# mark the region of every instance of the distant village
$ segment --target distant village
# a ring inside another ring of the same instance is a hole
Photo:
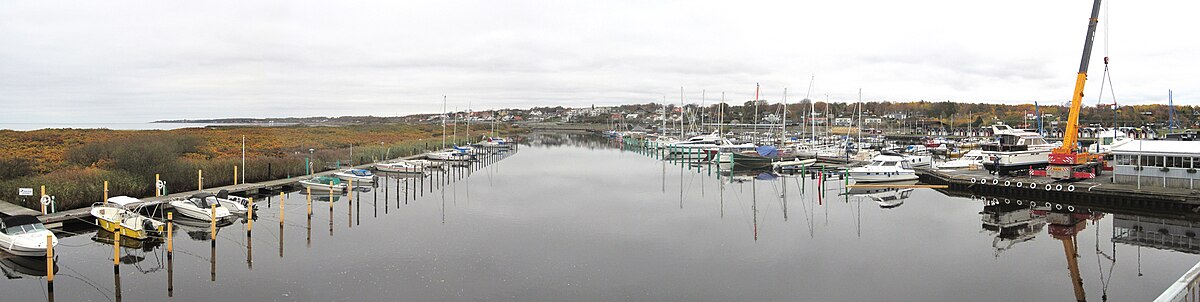
[[[1056,129],[1066,118],[1064,106],[1039,106],[1032,104],[1008,105],[1004,104],[937,102],[864,102],[860,104],[848,102],[811,102],[805,101],[788,104],[785,112],[781,103],[747,101],[743,104],[684,105],[651,103],[609,106],[563,107],[535,107],[527,109],[507,109],[407,115],[394,117],[358,116],[285,118],[239,118],[156,121],[162,123],[262,124],[290,125],[295,124],[320,124],[325,125],[399,123],[441,123],[445,117],[447,122],[560,123],[585,123],[618,125],[630,129],[636,127],[654,128],[659,125],[684,122],[691,124],[778,124],[782,123],[840,127],[861,125],[867,128],[897,127],[920,128],[974,128],[1000,123],[1026,128]],[[1082,125],[1095,127],[1117,125],[1122,127],[1187,129],[1200,126],[1200,106],[1137,105],[1117,107],[1115,112],[1111,106],[1084,107],[1080,119]]]

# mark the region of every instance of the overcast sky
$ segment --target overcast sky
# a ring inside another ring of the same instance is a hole
[[[854,100],[860,87],[866,100],[944,100],[1015,103],[1062,103],[1071,96],[1091,2],[1083,0],[1029,1],[704,1],[377,1],[205,1],[73,2],[0,0],[0,122],[131,122],[183,118],[385,115],[440,112],[442,95],[448,95],[450,109],[548,106],[583,106],[660,101],[679,103],[681,85],[688,102],[700,102],[703,89],[709,102],[721,98],[740,103],[753,98],[755,82],[762,84],[763,99],[779,101],[786,86],[792,101],[802,100],[814,75],[813,99]],[[1118,103],[1165,103],[1168,88],[1175,90],[1177,104],[1196,104],[1200,48],[1194,16],[1200,1],[1110,1],[1108,42]],[[1096,105],[1106,41],[1103,21],[1097,39],[1085,104]]]

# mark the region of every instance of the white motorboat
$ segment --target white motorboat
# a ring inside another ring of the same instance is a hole
[[[140,203],[138,199],[126,196],[116,196],[108,199],[106,203],[98,203],[93,205],[90,211],[91,215],[97,218],[96,223],[102,229],[115,233],[119,232],[122,237],[144,240],[165,231],[165,223],[140,214],[136,207]]]
[[[309,188],[315,191],[319,191],[324,192],[333,190],[336,191],[341,191],[347,189],[347,184],[337,177],[329,176],[322,176],[318,177],[303,179],[297,182],[306,188]]]
[[[42,224],[42,222],[35,217],[30,215],[16,215],[14,216],[4,217],[0,218],[0,249],[17,256],[28,256],[33,257],[46,255],[47,245],[47,236],[50,236],[50,246],[56,246],[58,242],[58,238]]]
[[[881,208],[894,208],[903,204],[904,202],[914,190],[913,188],[897,189],[893,189],[886,191],[867,195],[868,197],[875,201]]]
[[[445,161],[468,161],[474,159],[474,154],[472,154],[455,150],[449,151],[433,152],[426,155],[428,159],[432,160]]]
[[[334,173],[334,175],[343,180],[350,181],[361,184],[374,183],[377,177],[369,170],[363,169],[350,169]]]
[[[1006,125],[993,125],[993,132],[996,136],[996,144],[982,144],[983,152],[986,157],[983,164],[988,171],[1002,175],[1007,175],[1015,171],[1020,171],[1045,167],[1048,162],[1048,156],[1052,149],[1058,146],[1047,142],[1043,136],[1037,133],[1018,129],[1014,129]]]
[[[986,157],[981,150],[971,150],[956,159],[952,160],[936,165],[936,169],[963,169],[982,166],[982,164]]]
[[[176,211],[184,216],[204,221],[211,221],[215,220],[220,221],[231,219],[232,215],[228,209],[220,204],[219,200],[212,193],[198,193],[185,199],[181,198],[172,200],[169,203]]]
[[[1091,153],[1110,153],[1112,148],[1135,140],[1122,132],[1111,129],[1101,132],[1096,136],[1097,142],[1087,147],[1086,150]]]
[[[410,161],[396,161],[398,162],[380,163],[374,165],[375,169],[382,172],[401,173],[408,173],[417,174],[425,172],[426,168]]]
[[[865,166],[853,168],[849,170],[850,177],[857,182],[886,182],[918,179],[912,167],[911,163],[903,156],[887,155],[879,155],[872,159],[871,163]]]
[[[508,149],[512,146],[504,138],[490,137],[485,137],[483,141],[482,141],[477,144],[480,148],[499,149]]]
[[[227,190],[221,190],[216,195],[218,202],[224,207],[228,209],[232,214],[243,215],[248,213],[248,209],[252,206],[249,199],[242,197],[229,195]]]

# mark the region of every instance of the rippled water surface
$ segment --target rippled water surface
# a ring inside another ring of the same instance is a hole
[[[927,189],[874,192],[845,190],[845,181],[834,178],[820,186],[810,177],[768,174],[718,175],[706,166],[695,167],[662,161],[642,152],[626,150],[600,137],[559,134],[533,134],[517,152],[487,157],[485,161],[443,177],[416,179],[381,178],[383,185],[329,202],[328,194],[314,194],[312,219],[306,216],[308,195],[290,191],[283,196],[284,222],[280,228],[279,195],[259,196],[260,215],[248,240],[245,221],[219,228],[216,241],[208,240],[207,225],[179,225],[170,261],[163,244],[123,247],[119,275],[113,275],[111,235],[85,229],[76,235],[61,234],[54,299],[60,301],[313,301],[470,300],[551,301],[574,300],[694,301],[1072,301],[1077,300],[1150,301],[1200,259],[1191,220],[1133,211],[1064,210],[970,195],[958,197]],[[0,301],[46,301],[45,261],[8,257],[1,264],[8,279],[0,281]]]

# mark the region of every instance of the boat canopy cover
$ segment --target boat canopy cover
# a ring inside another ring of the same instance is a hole
[[[465,153],[470,150],[469,149],[469,148],[460,147],[456,145],[454,145],[453,148],[459,152],[461,153]]]
[[[778,151],[776,147],[772,146],[760,146],[756,148],[756,150],[760,156],[767,157],[779,157]]]
[[[216,202],[215,195],[208,193],[198,193],[189,197],[189,201],[201,208],[208,208],[212,206]],[[211,204],[208,198],[213,197],[212,204]]]
[[[328,176],[322,176],[315,179],[313,180],[319,183],[326,184],[339,184],[341,183],[341,179],[336,177]]]
[[[135,198],[127,196],[117,196],[113,197],[110,197],[107,201],[114,204],[124,207],[132,203],[138,202],[139,200]]]
[[[370,171],[363,169],[352,169],[347,171],[350,173],[356,176],[370,176],[372,175]]]
[[[2,222],[4,227],[10,227],[15,226],[26,225],[41,224],[42,222],[35,217],[30,215],[14,215],[16,216],[11,216],[0,218],[0,222]]]

